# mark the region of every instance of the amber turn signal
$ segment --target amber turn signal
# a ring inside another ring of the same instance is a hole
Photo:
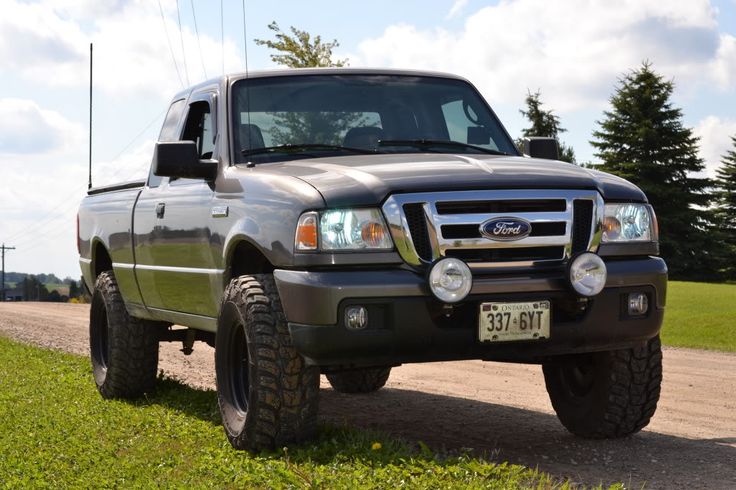
[[[381,224],[374,222],[366,222],[362,224],[361,231],[361,238],[364,243],[371,247],[379,247],[384,243],[385,237],[385,228]]]
[[[318,237],[317,233],[318,221],[318,216],[316,212],[302,214],[298,222],[295,237],[295,250],[316,250],[318,246]]]

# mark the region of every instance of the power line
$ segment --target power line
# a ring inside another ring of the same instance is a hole
[[[170,52],[175,69],[181,85],[184,89],[186,87],[181,76],[171,42],[166,25],[166,22],[160,0],[158,0],[161,18],[165,34]]]
[[[203,56],[198,28],[197,24],[196,13],[194,5],[194,0],[190,0],[195,30],[201,63],[204,74],[205,79],[207,79],[207,73],[206,68],[204,62]]]
[[[187,86],[189,86],[190,82],[188,74],[188,70],[186,58],[186,52],[184,48],[183,38],[183,34],[181,26],[180,11],[179,6],[179,2],[180,1],[176,0],[178,26],[180,38],[180,42],[182,51],[184,67],[185,75],[187,83]]]

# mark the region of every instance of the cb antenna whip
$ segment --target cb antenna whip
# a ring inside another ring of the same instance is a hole
[[[93,94],[92,90],[93,86],[93,44],[90,42],[90,54],[89,77],[89,152],[88,159],[89,157],[88,166],[88,189],[92,188],[92,110]]]

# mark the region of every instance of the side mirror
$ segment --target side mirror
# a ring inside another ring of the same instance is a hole
[[[195,142],[189,141],[177,141],[175,142],[158,142],[155,147],[152,164],[152,168],[154,175],[164,177],[188,178],[212,180],[216,177],[218,168],[218,161],[209,159],[207,160],[200,160],[198,150]]]
[[[523,153],[531,157],[536,158],[555,160],[559,160],[559,146],[557,141],[555,138],[543,137],[527,137],[523,139]]]

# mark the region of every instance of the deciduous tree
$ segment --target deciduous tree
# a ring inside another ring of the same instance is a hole
[[[267,26],[275,35],[275,40],[254,39],[256,44],[266,46],[276,52],[270,55],[273,62],[292,68],[319,67],[338,67],[345,66],[349,60],[332,60],[332,50],[340,45],[335,39],[331,42],[323,42],[319,35],[313,37],[307,32],[290,26],[291,34],[283,32],[277,23],[273,21]]]

